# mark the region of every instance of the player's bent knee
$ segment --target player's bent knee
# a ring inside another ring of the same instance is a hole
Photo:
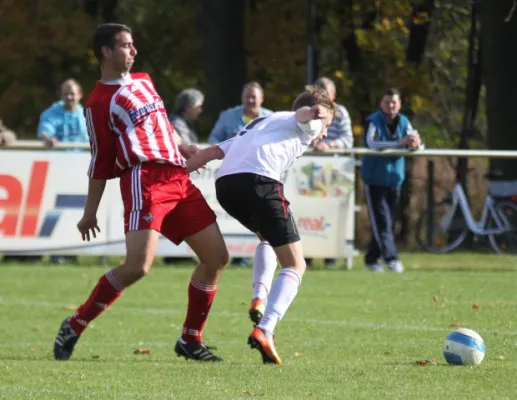
[[[303,275],[306,269],[306,263],[303,255],[303,251],[302,246],[300,241],[296,241],[298,242],[291,243],[276,247],[274,247],[275,252],[280,263],[283,268],[290,268],[295,270],[300,276]]]
[[[137,280],[147,275],[152,265],[154,259],[159,233],[153,230],[141,230],[137,231],[131,231],[126,233],[126,241],[127,253],[126,260],[124,264],[124,268],[129,276],[134,280]]]
[[[199,258],[200,262],[215,269],[223,269],[229,263],[229,255],[224,240],[216,222],[200,232],[185,239],[185,240]]]
[[[123,266],[126,275],[131,278],[132,282],[138,280],[146,276],[149,272],[153,263],[147,262],[144,258],[136,259],[132,259],[128,257],[125,262]]]
[[[219,251],[208,258],[208,260],[201,261],[205,263],[206,264],[212,266],[214,269],[223,270],[228,264],[230,260],[229,254],[225,246],[224,248]]]

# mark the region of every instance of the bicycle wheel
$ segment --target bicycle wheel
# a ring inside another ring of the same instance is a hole
[[[432,253],[444,253],[452,251],[459,247],[465,239],[469,231],[462,213],[459,209],[453,210],[451,200],[445,200],[434,204],[426,210],[420,217],[416,224],[416,240],[420,247],[425,250]]]
[[[501,222],[506,229],[505,232],[498,234],[493,234],[489,235],[489,240],[492,247],[497,254],[517,254],[517,205],[511,202],[504,201],[497,204],[496,203],[495,210]],[[488,229],[492,229],[497,227],[496,221],[491,217],[487,224]]]

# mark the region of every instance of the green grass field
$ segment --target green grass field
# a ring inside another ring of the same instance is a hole
[[[71,313],[69,309],[83,301],[106,268],[95,266],[73,267],[0,265],[0,399],[7,399],[295,399],[515,399],[516,395],[517,356],[516,283],[517,258],[478,254],[431,255],[405,254],[402,258],[409,270],[402,275],[369,273],[359,265],[353,270],[316,270],[307,272],[297,298],[276,332],[277,348],[284,362],[282,366],[262,366],[258,352],[250,350],[245,343],[252,326],[247,318],[251,281],[251,269],[229,268],[224,275],[203,337],[207,343],[218,347],[217,354],[225,359],[225,363],[203,364],[177,358],[172,349],[185,315],[186,289],[191,269],[155,267],[147,278],[126,292],[115,305],[91,325],[78,343],[73,358],[68,362],[55,362],[51,354],[53,340],[63,318]],[[447,334],[459,325],[469,327],[482,335],[488,347],[485,359],[479,367],[453,367],[446,364],[442,355],[442,344]],[[419,366],[416,361],[438,359],[438,365]],[[150,355],[134,354],[135,349],[149,349]]]

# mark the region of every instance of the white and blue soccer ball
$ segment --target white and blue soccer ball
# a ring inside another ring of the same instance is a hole
[[[466,328],[460,328],[450,333],[445,340],[443,347],[443,352],[445,359],[449,364],[458,365],[477,365],[481,363],[485,355],[486,347],[482,337],[474,331]]]

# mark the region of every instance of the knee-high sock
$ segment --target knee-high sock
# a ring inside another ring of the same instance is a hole
[[[212,285],[204,284],[195,280],[191,280],[188,290],[188,304],[187,315],[183,327],[182,339],[189,343],[194,342],[202,342],[202,332],[207,320],[209,312],[217,291],[217,285]]]
[[[269,333],[273,333],[277,324],[283,317],[297,294],[301,279],[297,272],[292,269],[284,268],[279,274],[273,284],[264,315],[258,325],[258,327]]]
[[[81,334],[90,322],[110,307],[113,302],[122,294],[124,287],[113,278],[112,270],[101,277],[85,303],[78,308],[76,312],[69,320],[70,325],[79,336]]]
[[[253,271],[253,290],[252,299],[258,298],[265,302],[266,302],[272,285],[274,275],[277,265],[277,257],[271,245],[266,241],[262,241],[257,247],[255,253]]]

